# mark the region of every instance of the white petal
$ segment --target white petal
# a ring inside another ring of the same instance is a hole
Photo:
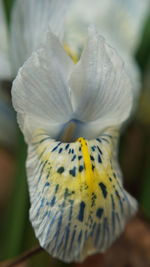
[[[90,24],[94,24],[98,30],[111,46],[114,47],[125,63],[126,68],[128,74],[132,81],[133,85],[134,100],[134,104],[136,107],[137,100],[141,86],[140,81],[140,71],[134,57],[136,50],[139,45],[142,36],[144,23],[146,18],[146,14],[149,10],[150,1],[148,0],[138,1],[140,0],[126,0],[128,1],[120,0],[92,0],[76,0],[70,9],[65,22],[65,27],[64,42],[68,44],[73,51],[80,54],[84,47],[86,41],[87,35],[87,26]]]
[[[101,253],[107,250],[124,229],[125,225],[137,209],[137,201],[126,192],[120,179],[117,174],[119,168],[113,163],[116,159],[113,152],[115,148],[118,137],[118,131],[110,129],[101,135],[97,139],[88,141],[82,138],[72,143],[63,143],[52,140],[48,135],[34,136],[33,142],[29,147],[28,154],[27,169],[31,207],[30,210],[30,219],[37,237],[41,246],[45,248],[53,257],[56,257],[66,262],[82,261],[89,255],[97,253]]]
[[[1,80],[5,80],[10,79],[11,76],[10,71],[10,65],[9,54],[8,49],[9,51],[8,44],[8,34],[7,29],[6,20],[4,12],[3,3],[2,5],[2,0],[0,0],[0,78]]]
[[[26,59],[30,56],[32,52],[38,48],[41,43],[45,40],[46,33],[49,25],[55,34],[60,36],[62,34],[63,26],[63,22],[67,11],[72,1],[68,0],[24,0],[16,0],[13,10],[12,14],[11,33],[11,46],[13,65],[14,75],[16,75],[18,70],[23,64]]]
[[[147,13],[149,12],[149,0],[145,0],[141,1],[137,0],[126,0],[128,1],[120,0],[100,0],[76,0],[71,7],[66,19],[65,24],[65,35],[66,41],[70,43],[75,49],[83,47],[83,43],[86,38],[86,31],[87,25],[92,24],[96,25],[99,30],[101,34],[105,36],[111,45],[116,46],[122,50],[125,50],[129,52],[134,53],[138,45],[141,38],[143,27]]]
[[[44,46],[40,49],[33,53],[32,55],[23,66],[20,70],[13,84],[12,93],[13,100],[13,104],[17,112],[22,115],[19,117],[24,121],[19,122],[25,135],[28,135],[27,131],[32,134],[33,127],[35,130],[41,128],[48,131],[49,134],[53,136],[53,127],[55,124],[58,129],[63,123],[67,122],[72,114],[72,108],[69,95],[70,93],[68,85],[68,78],[73,67],[73,63],[62,47],[57,39],[53,34],[49,32],[47,36],[47,40]],[[27,140],[29,138],[26,136]]]
[[[71,75],[70,81],[70,85],[72,89],[71,94],[72,103],[75,113],[75,118],[81,121],[86,122],[86,124],[80,127],[87,127],[87,123],[89,124],[93,124],[97,127],[93,130],[93,134],[96,130],[96,134],[105,128],[111,126],[118,126],[128,118],[132,105],[132,95],[131,84],[128,77],[125,72],[124,65],[122,61],[115,51],[110,47],[100,35],[99,36],[93,27],[90,30],[88,43],[83,53],[79,62],[76,66],[75,69]],[[95,135],[91,137],[95,138]]]

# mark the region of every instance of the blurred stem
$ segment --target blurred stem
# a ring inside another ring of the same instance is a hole
[[[25,165],[26,151],[26,147],[22,136],[20,132],[18,138],[19,143],[18,158],[17,170],[12,198],[10,202],[10,203],[7,220],[6,225],[6,231],[7,235],[5,239],[6,243],[4,254],[5,259],[13,257],[21,253],[23,249],[23,238],[25,235],[25,227],[27,222],[28,214],[28,195],[26,182]]]
[[[43,249],[39,246],[37,246],[27,251],[20,256],[16,259],[12,261],[8,264],[7,263],[6,267],[11,267],[19,265],[24,262],[26,261],[31,257],[39,253],[43,252]]]
[[[3,0],[4,7],[6,12],[6,17],[9,24],[10,18],[10,14],[11,10],[14,0]]]
[[[141,37],[141,42],[135,56],[136,56],[136,59],[139,65],[142,72],[143,74],[146,69],[148,63],[150,59],[149,46],[150,48],[150,14],[149,14],[146,20],[145,25],[143,32],[142,39]]]

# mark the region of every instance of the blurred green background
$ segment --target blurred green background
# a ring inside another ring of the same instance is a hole
[[[141,41],[135,55],[136,60],[140,68],[142,76],[142,87],[138,107],[136,113],[130,122],[126,130],[121,137],[119,158],[124,176],[125,187],[131,194],[137,198],[140,204],[140,208],[147,218],[150,220],[150,16],[148,16],[145,22]],[[25,170],[26,146],[22,136],[18,128],[17,148],[6,147],[0,143],[0,212],[1,216],[0,225],[0,261],[12,258],[29,249],[38,243],[34,236],[34,234],[29,222],[28,217],[29,204],[28,193]],[[56,260],[50,259],[50,256],[45,252],[44,252],[34,257],[22,266],[59,266],[65,265]],[[10,20],[10,12],[13,0],[6,0],[4,1],[8,24]]]

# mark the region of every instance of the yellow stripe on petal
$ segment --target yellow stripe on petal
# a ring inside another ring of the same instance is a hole
[[[90,156],[88,147],[86,139],[85,139],[81,137],[76,140],[81,143],[81,149],[83,157],[85,168],[85,180],[89,188],[90,193],[93,189],[93,179],[94,177],[92,169],[92,165]]]

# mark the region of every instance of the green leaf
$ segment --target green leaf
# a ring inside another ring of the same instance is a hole
[[[19,133],[19,138],[18,136],[19,143],[18,158],[17,167],[17,171],[15,180],[14,189],[12,195],[12,199],[11,199],[7,218],[6,225],[6,232],[7,234],[5,238],[6,244],[5,243],[4,259],[12,258],[12,257],[16,256],[22,252],[23,248],[23,241],[26,234],[25,232],[28,219],[28,206],[29,208],[28,193],[26,179],[25,163],[26,153],[26,146],[25,144],[21,133]]]

